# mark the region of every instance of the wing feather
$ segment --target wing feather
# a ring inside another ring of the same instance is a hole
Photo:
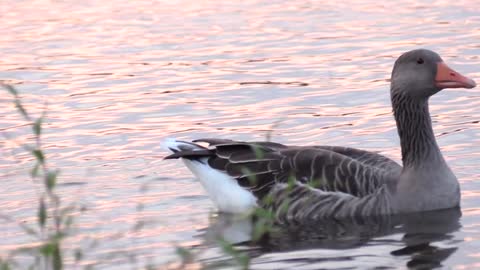
[[[352,148],[329,146],[298,147],[294,146],[288,147],[282,144],[267,142],[243,142],[221,139],[199,139],[194,142],[204,142],[210,145],[208,149],[185,154],[181,151],[170,156],[171,158],[182,157],[190,158],[208,157],[208,163],[211,167],[225,172],[237,180],[241,186],[251,190],[257,197],[262,198],[278,183],[287,183],[292,179],[301,184],[307,184],[323,192],[334,192],[360,198],[371,195],[388,183],[389,179],[400,171],[401,167],[393,161],[378,154]]]
[[[318,220],[328,218],[339,218],[361,216],[370,216],[387,215],[391,213],[390,200],[389,194],[385,185],[378,188],[375,192],[364,197],[357,197],[349,194],[338,192],[331,192],[315,189],[305,184],[297,183],[292,186],[285,184],[275,185],[271,193],[275,199],[271,205],[263,205],[273,210],[278,221],[282,223],[302,222]]]

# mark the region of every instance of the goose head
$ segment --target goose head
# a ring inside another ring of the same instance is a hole
[[[426,99],[445,88],[473,88],[477,85],[473,80],[464,76],[447,66],[439,55],[432,51],[425,49],[417,49],[402,54],[396,61],[392,72],[391,81],[391,91],[392,95],[399,94],[418,99]]]

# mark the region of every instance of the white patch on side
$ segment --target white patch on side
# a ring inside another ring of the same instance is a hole
[[[236,180],[225,173],[214,169],[207,165],[208,164],[205,157],[201,162],[182,159],[185,164],[198,179],[201,183],[214,203],[221,212],[224,212],[238,214],[249,214],[257,204],[255,196],[250,192],[240,186]]]

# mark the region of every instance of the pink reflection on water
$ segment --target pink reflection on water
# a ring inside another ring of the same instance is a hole
[[[163,138],[173,136],[185,139],[216,137],[249,140],[265,139],[267,132],[273,129],[273,139],[284,143],[300,145],[326,144],[343,145],[377,150],[400,161],[398,141],[389,103],[388,80],[393,60],[404,51],[421,46],[438,50],[447,62],[467,75],[478,79],[480,20],[475,12],[480,8],[478,1],[402,1],[386,4],[370,1],[291,1],[265,2],[253,0],[225,3],[214,1],[117,1],[114,6],[93,1],[67,2],[40,0],[19,3],[9,0],[0,4],[3,16],[0,27],[0,79],[18,86],[29,109],[39,115],[45,100],[49,102],[45,138],[45,146],[53,164],[63,169],[62,178],[63,183],[83,182],[81,201],[91,209],[81,226],[77,242],[87,236],[103,240],[115,233],[111,231],[135,224],[137,218],[153,219],[153,226],[137,235],[156,239],[155,243],[142,244],[140,248],[164,250],[173,247],[170,241],[187,234],[181,241],[190,242],[196,230],[207,226],[206,214],[213,208],[190,174],[178,164],[159,161],[159,143]],[[462,183],[469,183],[470,190],[463,189],[463,198],[474,204],[479,200],[478,185],[474,185],[477,168],[479,104],[477,90],[448,90],[432,100],[432,113],[442,149],[455,170],[463,173]],[[7,214],[19,217],[30,224],[35,224],[35,196],[27,176],[33,158],[19,150],[19,145],[31,141],[30,130],[8,105],[0,120],[0,131],[15,134],[15,141],[0,140],[0,150],[8,154],[0,162],[0,175],[5,176],[1,202]],[[79,187],[67,186],[60,188],[66,197],[74,199]],[[150,189],[143,195],[138,189],[145,182],[149,182]],[[145,211],[135,215],[135,205],[145,204]],[[0,251],[11,249],[16,244],[0,245]],[[9,234],[9,243],[14,243],[18,233]],[[477,217],[479,211],[475,208],[466,215]],[[1,96],[0,105],[9,104],[9,99]],[[178,213],[185,213],[194,220],[179,217]],[[148,179],[134,178],[145,174]],[[103,252],[116,251],[114,246]]]

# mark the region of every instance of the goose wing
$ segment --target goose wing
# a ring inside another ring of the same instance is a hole
[[[347,147],[337,146],[312,146],[312,148],[321,149],[334,152],[353,159],[365,165],[375,167],[379,169],[383,170],[387,172],[390,171],[393,173],[402,169],[402,168],[398,163],[394,161],[389,158],[382,155],[377,152],[367,151],[359,149]],[[194,142],[203,142],[207,143],[211,146],[222,145],[232,143],[239,143],[232,140],[226,139],[199,139]],[[263,146],[268,146],[274,149],[284,149],[288,147],[279,143],[269,142],[256,142],[253,144],[259,144]]]
[[[354,148],[337,146],[315,146],[315,148],[318,148],[336,152],[337,153],[347,156],[360,162],[365,165],[375,167],[382,170],[386,172],[390,172],[392,173],[400,171],[402,168],[398,163],[376,152],[367,151]]]
[[[241,186],[253,192],[256,197],[261,199],[272,190],[275,184],[294,182],[301,184],[307,184],[313,188],[326,192],[335,192],[344,193],[356,197],[363,197],[374,193],[386,183],[392,173],[391,168],[401,168],[385,157],[375,154],[367,155],[368,152],[351,148],[322,146],[306,147],[287,146],[271,142],[242,142],[219,139],[201,139],[193,142],[204,142],[210,145],[209,149],[202,152],[194,152],[192,158],[198,158],[198,154],[207,157],[208,166],[226,173],[238,181]],[[388,166],[378,166],[378,164],[388,164]],[[181,155],[181,151],[175,155]]]
[[[382,216],[392,214],[391,201],[391,196],[387,185],[383,184],[371,193],[362,197],[355,196],[343,192],[331,191],[324,191],[320,189],[316,189],[308,185],[297,182],[293,184],[279,184],[274,186],[269,195],[275,200],[266,201],[263,205],[273,211],[278,222],[291,225],[297,223],[302,223],[333,218],[343,219],[346,218],[355,218],[362,222],[361,217],[369,217]]]

